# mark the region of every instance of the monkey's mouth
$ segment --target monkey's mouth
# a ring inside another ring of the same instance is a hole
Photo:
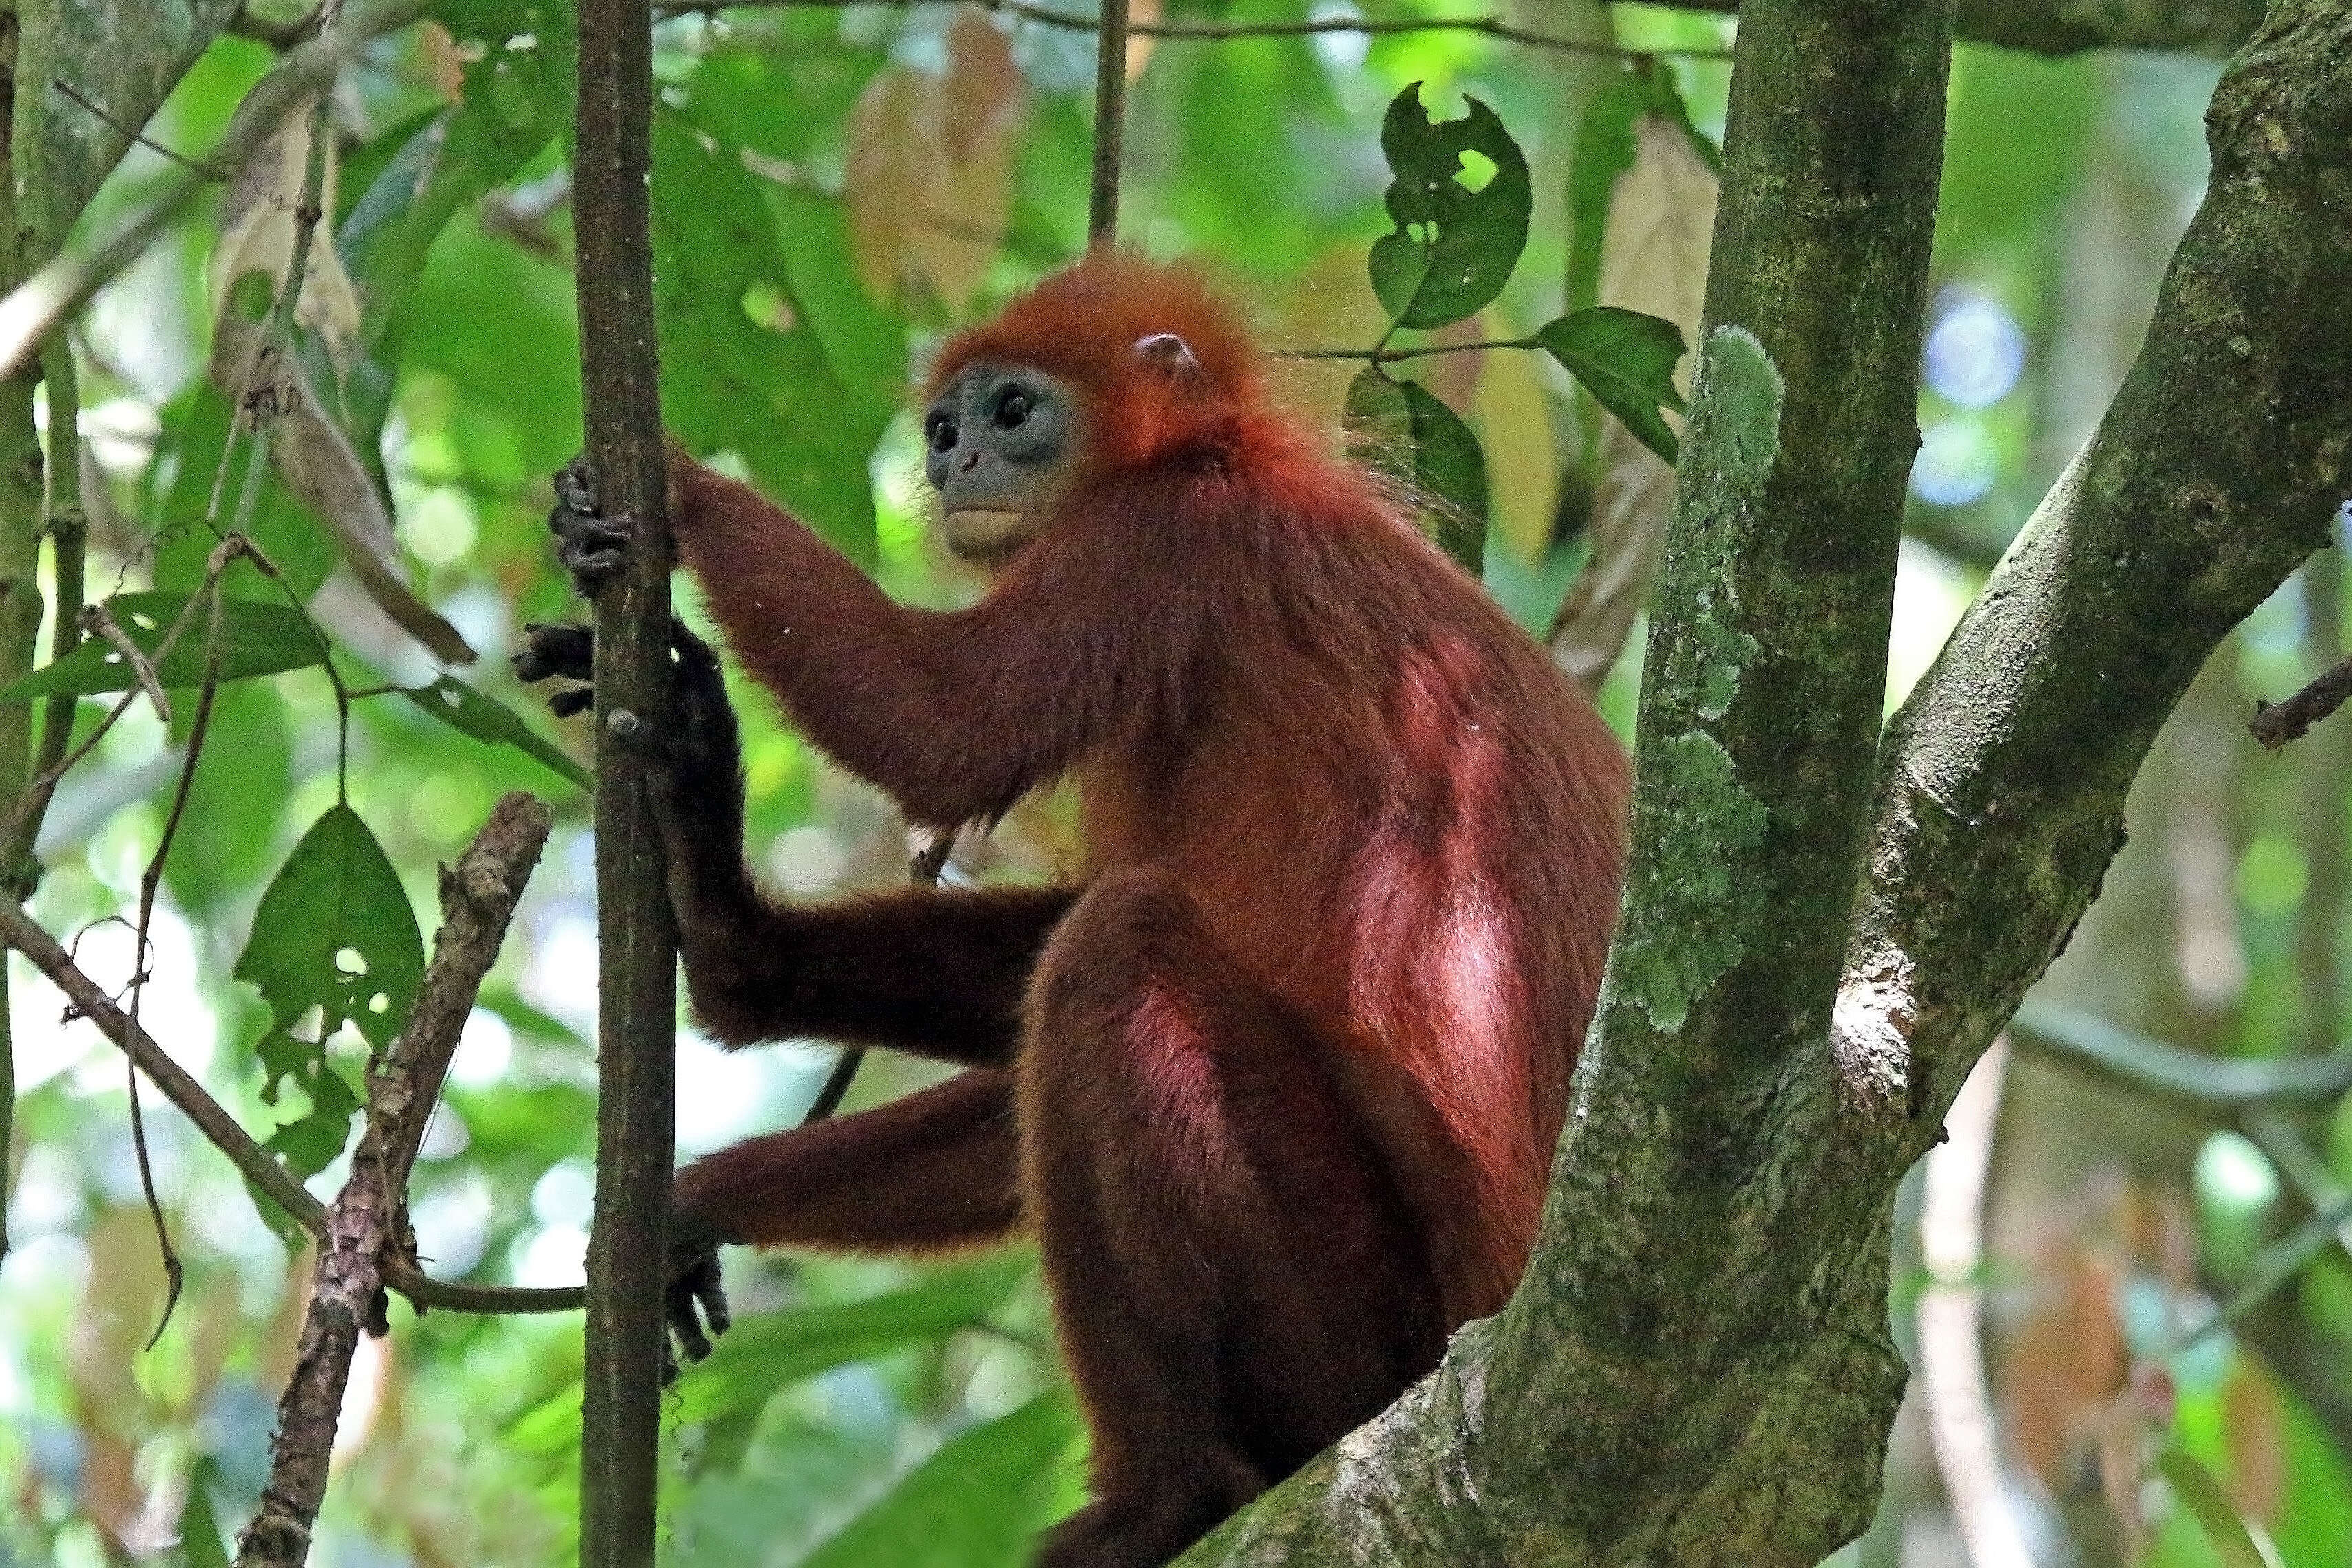
[[[945,539],[950,552],[960,559],[982,564],[999,564],[1017,552],[1026,541],[1029,532],[1026,513],[1018,510],[967,507],[947,512],[944,523]]]

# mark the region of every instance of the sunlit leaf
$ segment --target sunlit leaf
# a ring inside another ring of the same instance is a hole
[[[1005,1258],[936,1274],[916,1288],[847,1304],[794,1309],[740,1319],[718,1341],[710,1358],[688,1371],[680,1384],[679,1419],[686,1424],[707,1422],[762,1404],[778,1389],[847,1362],[866,1360],[906,1346],[931,1342],[979,1322],[1007,1296],[1025,1273],[1025,1261]]]
[[[423,943],[415,913],[388,859],[361,818],[346,805],[331,806],[302,838],[264,893],[234,975],[255,984],[272,1013],[272,1027],[257,1047],[265,1066],[263,1100],[274,1104],[289,1079],[311,1098],[311,1109],[271,1140],[302,1175],[320,1168],[340,1151],[356,1100],[326,1058],[325,1041],[347,1022],[379,1052],[388,1045],[405,1021],[423,973]],[[318,1008],[318,1033],[308,1040],[293,1032]]]
[[[478,740],[516,747],[581,788],[590,788],[591,780],[585,769],[559,748],[530,729],[523,720],[508,707],[464,682],[445,675],[426,686],[399,689],[400,693],[424,712]]]
[[[1076,1413],[1066,1393],[1056,1390],[1037,1396],[1011,1413],[960,1434],[803,1562],[803,1568],[859,1568],[886,1563],[897,1568],[1008,1568],[1029,1560],[1033,1535],[1078,1500],[1071,1456],[1081,1433]]]
[[[1469,317],[1499,295],[1525,247],[1533,201],[1527,161],[1494,110],[1473,97],[1463,119],[1433,121],[1423,106],[1417,82],[1392,100],[1384,120],[1381,142],[1395,177],[1385,196],[1394,232],[1375,243],[1369,261],[1374,290],[1399,326],[1416,329],[1436,328]],[[1486,166],[1485,182],[1473,190],[1465,154],[1475,154]]]
[[[2224,1568],[2284,1568],[2276,1549],[2261,1525],[2240,1515],[2217,1478],[2204,1464],[2184,1449],[2176,1446],[2167,1447],[2156,1463],[2158,1468],[2195,1519]]]
[[[1535,334],[1539,342],[1648,447],[1672,464],[1678,455],[1679,444],[1658,413],[1662,407],[1680,411],[1685,403],[1672,378],[1675,366],[1688,350],[1681,331],[1673,323],[1629,310],[1601,305],[1549,322]]]
[[[1612,206],[1621,176],[1634,167],[1640,155],[1638,127],[1647,119],[1673,127],[1687,155],[1714,174],[1719,174],[1719,153],[1694,126],[1669,63],[1654,58],[1631,65],[1591,100],[1580,124],[1571,153],[1570,183],[1570,226],[1569,307],[1573,312],[1599,302],[1604,244],[1613,240],[1618,216]]]
[[[307,619],[290,606],[222,597],[222,680],[226,681],[280,672],[320,663],[320,644]],[[15,702],[52,695],[82,695],[125,690],[141,682],[131,660],[105,638],[86,638],[72,653],[0,689],[0,702]],[[109,614],[134,645],[151,657],[190,596],[176,593],[142,592],[119,595],[105,602]],[[167,655],[153,666],[161,682],[166,689],[194,686],[203,680],[206,658],[206,611],[200,606]]]

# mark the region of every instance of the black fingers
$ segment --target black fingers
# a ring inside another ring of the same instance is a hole
[[[591,628],[584,626],[529,624],[525,626],[526,647],[509,658],[517,679],[528,683],[554,679],[585,682],[592,679],[594,638]],[[548,705],[553,715],[563,719],[593,707],[593,688],[583,686],[557,690],[548,697]]]
[[[557,557],[573,578],[575,590],[584,596],[590,595],[622,565],[635,530],[629,519],[604,517],[590,483],[583,459],[576,459],[552,478],[557,501],[549,517],[549,525],[557,537]]]
[[[721,1284],[716,1249],[700,1251],[675,1266],[667,1289],[665,1310],[670,1334],[676,1341],[675,1355],[667,1340],[664,1345],[663,1380],[666,1384],[675,1380],[680,1357],[689,1364],[707,1359],[711,1351],[710,1336],[725,1334],[732,1321]]]

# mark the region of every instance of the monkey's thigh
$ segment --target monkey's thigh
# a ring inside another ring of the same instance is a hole
[[[1097,880],[1058,928],[1032,984],[1017,1091],[1026,1189],[1039,1203],[1040,1233],[1066,1348],[1097,1429],[1098,1486],[1127,1464],[1162,1468],[1197,1453],[1236,1452],[1270,1482],[1380,1410],[1435,1360],[1443,1341],[1423,1251],[1370,1144],[1332,1081],[1326,1055],[1307,1024],[1244,973],[1205,931],[1189,895],[1156,872],[1125,871]]]

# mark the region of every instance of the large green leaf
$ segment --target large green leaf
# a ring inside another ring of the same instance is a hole
[[[2205,1465],[2184,1448],[2171,1445],[2159,1457],[2156,1466],[2197,1521],[2224,1568],[2283,1568],[2276,1550],[2261,1526],[2241,1515],[2220,1481]]]
[[[388,1046],[408,1017],[423,974],[424,945],[413,909],[390,862],[357,813],[340,803],[328,810],[300,841],[264,893],[234,975],[256,984],[271,1012],[272,1025],[257,1048],[266,1067],[262,1098],[274,1105],[289,1078],[309,1095],[312,1105],[306,1114],[281,1127],[269,1142],[303,1176],[321,1168],[341,1151],[357,1100],[326,1058],[325,1042],[349,1023],[379,1052]],[[307,1041],[292,1034],[314,1007],[320,1011],[318,1033]]]
[[[1685,402],[1671,380],[1675,365],[1688,350],[1678,327],[1662,319],[1614,307],[1592,307],[1547,323],[1535,335],[1544,347],[1643,444],[1670,464],[1678,458],[1678,441],[1659,414],[1662,407],[1681,412]]]
[[[805,1559],[802,1568],[1010,1568],[1028,1561],[1033,1535],[1079,1500],[1073,1459],[1082,1429],[1067,1395],[1057,1390],[1036,1396],[1010,1414],[970,1429],[947,1443],[890,1491]]]
[[[446,675],[425,686],[399,689],[401,694],[425,713],[478,740],[516,747],[582,789],[592,787],[588,773],[574,760],[551,742],[531,731],[521,718],[506,706],[464,682]]]
[[[288,605],[225,598],[219,603],[223,619],[221,679],[225,681],[276,673],[320,663],[320,644],[306,617]],[[131,661],[108,640],[94,637],[87,638],[67,657],[0,688],[0,702],[16,702],[54,695],[82,695],[125,690],[141,682]],[[189,599],[188,595],[156,592],[121,594],[104,603],[109,614],[136,647],[151,657]],[[195,686],[202,681],[206,665],[207,612],[200,606],[168,653],[152,666],[166,689]]]
[[[941,1271],[913,1289],[843,1305],[801,1308],[741,1319],[716,1342],[712,1356],[686,1373],[679,1386],[679,1420],[689,1425],[713,1421],[763,1404],[776,1390],[834,1367],[937,1340],[979,1322],[1009,1294],[1026,1272],[1025,1260],[1006,1256],[961,1268]]]
[[[1433,121],[1420,101],[1420,83],[1413,83],[1391,100],[1384,121],[1381,142],[1395,177],[1384,198],[1395,231],[1373,244],[1369,268],[1374,291],[1397,325],[1416,330],[1440,327],[1473,315],[1500,294],[1526,244],[1531,209],[1531,185],[1526,160],[1493,110],[1473,97],[1462,120]],[[1494,165],[1490,176],[1475,191],[1465,180],[1465,154],[1475,154]]]
[[[852,389],[835,371],[795,291],[777,235],[777,219],[737,149],[713,141],[674,111],[657,109],[654,124],[654,247],[665,422],[698,453],[729,448],[741,455],[759,482],[855,560],[870,567],[875,558],[875,521],[867,463],[890,410]]]
[[[1483,452],[1474,431],[1437,397],[1418,384],[1394,381],[1370,364],[1349,385],[1343,416],[1351,459],[1365,463],[1402,484],[1425,512],[1435,540],[1475,579],[1483,574],[1489,491]]]

